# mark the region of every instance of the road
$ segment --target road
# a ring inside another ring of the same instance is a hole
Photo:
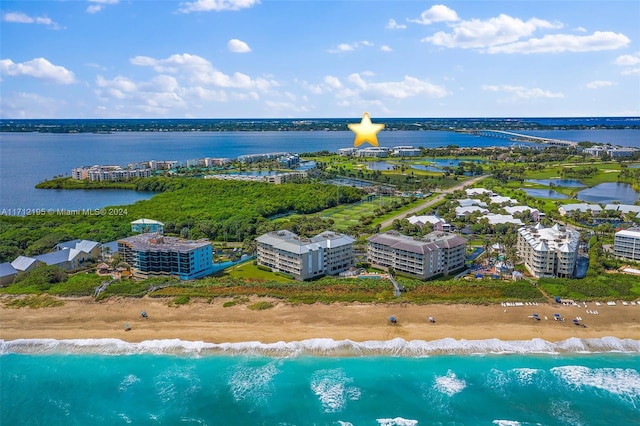
[[[421,204],[388,219],[381,223],[380,229],[383,230],[392,226],[393,221],[397,219],[403,219],[407,215],[415,214],[432,206],[443,200],[446,195],[464,187],[472,185],[489,176],[490,175],[483,175],[472,178],[474,179],[465,181],[438,194],[435,198],[428,200]]]

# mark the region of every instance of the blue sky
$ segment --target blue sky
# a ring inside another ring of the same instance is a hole
[[[415,1],[239,0],[125,0],[19,1],[3,0],[0,4],[0,118],[179,118],[360,117],[365,110],[375,117],[507,117],[560,116],[640,116],[640,1],[460,1],[438,2]]]

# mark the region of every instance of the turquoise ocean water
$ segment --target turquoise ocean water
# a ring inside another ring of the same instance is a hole
[[[0,341],[0,425],[106,425],[131,424],[272,425],[640,425],[640,341],[611,338],[598,339],[571,339],[553,344],[542,340],[507,342],[497,340],[473,341],[446,339],[432,342],[396,340],[360,343],[322,339],[265,345],[257,342],[218,345],[174,340],[127,343],[114,339],[86,340],[28,340]]]

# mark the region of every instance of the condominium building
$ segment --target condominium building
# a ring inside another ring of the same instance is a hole
[[[186,240],[173,237],[168,237],[152,233],[146,233],[125,238],[118,240],[118,251],[122,256],[125,262],[131,266],[134,276],[145,278],[157,276],[176,276],[183,280],[195,279],[207,276],[213,272],[211,243],[207,240]]]
[[[142,218],[131,222],[131,231],[138,233],[148,233],[163,234],[164,230],[164,223],[150,219]]]
[[[269,232],[257,238],[257,262],[274,270],[294,276],[297,280],[302,281],[324,275],[335,275],[353,266],[354,258],[353,247],[354,239],[347,235],[326,231],[311,238],[302,238],[289,230]]]
[[[636,227],[620,231],[615,234],[614,245],[614,255],[626,259],[634,261],[640,261],[640,228]]]
[[[408,274],[423,279],[428,279],[438,275],[446,275],[465,266],[467,240],[450,233],[434,231],[420,239],[400,234],[394,231],[385,232],[368,238],[368,261],[374,266],[384,268],[392,267],[396,271]]]
[[[72,169],[72,178],[78,180],[101,181],[113,181],[126,180],[134,178],[141,178],[150,177],[153,173],[152,169],[148,168],[122,169],[122,167],[115,165],[95,165],[90,167],[81,167]]]
[[[518,229],[517,244],[517,250],[526,267],[533,276],[538,277],[550,276],[557,277],[572,277],[575,269],[580,235],[578,231],[567,229],[556,224],[552,227],[546,228],[539,223],[532,227],[522,227]]]

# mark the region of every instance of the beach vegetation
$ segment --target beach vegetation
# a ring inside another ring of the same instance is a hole
[[[7,308],[13,308],[15,309],[27,307],[34,309],[63,306],[65,302],[46,294],[41,295],[27,295],[23,297],[12,297],[4,301],[4,306]]]
[[[177,296],[172,300],[171,304],[174,306],[177,306],[189,304],[191,299],[188,295],[179,295],[181,296]]]
[[[261,301],[248,305],[248,308],[252,310],[259,310],[257,311],[270,309],[274,307],[274,304],[270,302],[266,301]]]

